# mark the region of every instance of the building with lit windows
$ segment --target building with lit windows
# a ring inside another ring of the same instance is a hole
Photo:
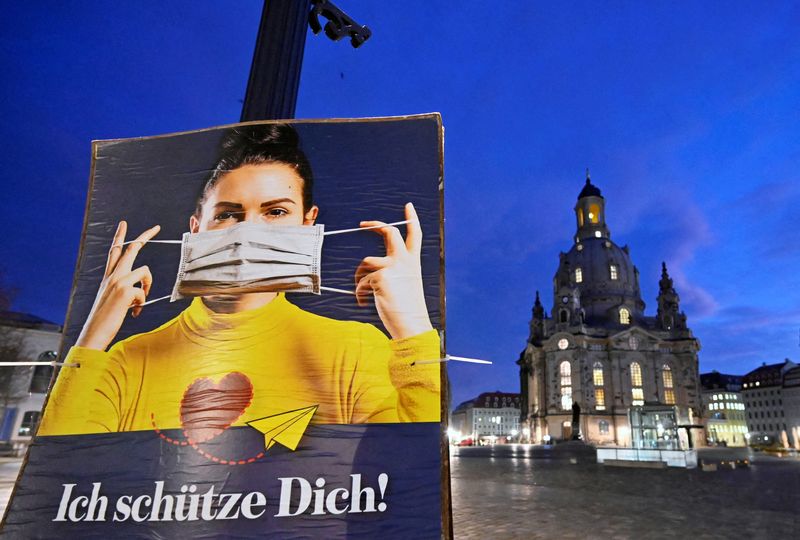
[[[800,370],[797,364],[786,358],[782,363],[764,364],[746,374],[743,378],[742,392],[747,414],[747,421],[751,444],[779,444],[785,446],[800,446]]]
[[[553,303],[548,316],[536,292],[528,342],[519,359],[523,428],[529,429],[531,442],[538,443],[546,438],[567,439],[572,437],[572,404],[577,403],[581,410],[579,430],[582,438],[592,443],[653,448],[683,448],[706,439],[700,428],[701,408],[697,353],[701,346],[687,325],[686,315],[680,310],[679,298],[665,264],[662,268],[655,316],[647,316],[639,285],[640,273],[632,262],[628,246],[619,247],[612,239],[606,218],[605,200],[588,176],[574,208],[577,225],[571,248],[559,254],[559,264],[553,280]]]
[[[746,446],[748,430],[746,419],[745,405],[741,395],[742,385],[742,376],[724,374],[714,371],[700,375],[703,410],[703,416],[706,420],[706,433],[708,444],[731,446]]]
[[[2,416],[0,423],[0,445],[6,450],[10,449],[18,454],[22,453],[31,439],[39,419],[54,368],[50,366],[21,366],[17,367],[0,367],[0,408]],[[61,330],[60,326],[30,314],[0,310],[0,361],[11,362],[55,361],[61,337]]]
[[[520,432],[520,395],[513,393],[496,392],[484,393],[475,398],[462,403],[451,413],[450,424],[451,440],[471,440],[473,444],[486,443],[503,443],[518,439]]]

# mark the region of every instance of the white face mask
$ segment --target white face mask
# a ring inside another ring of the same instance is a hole
[[[181,240],[151,240],[147,243],[181,244],[181,258],[177,278],[171,295],[149,300],[141,305],[146,305],[166,299],[173,301],[188,297],[222,294],[241,294],[261,292],[305,292],[318,294],[322,291],[355,294],[351,291],[321,286],[321,252],[324,236],[405,224],[410,221],[400,221],[383,225],[324,232],[324,225],[298,226],[258,224],[243,222],[224,229],[195,233],[185,233]]]
[[[242,294],[260,292],[278,292],[287,290],[320,294],[320,263],[324,232],[324,225],[301,226],[258,224],[243,222],[224,229],[183,235],[180,266],[171,297],[171,301],[186,297],[220,294]]]

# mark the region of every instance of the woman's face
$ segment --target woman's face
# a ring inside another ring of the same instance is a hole
[[[244,221],[252,223],[265,223],[281,225],[313,225],[319,209],[315,206],[303,212],[303,180],[291,166],[279,162],[242,166],[222,176],[207,194],[199,216],[190,217],[190,229],[192,233],[226,228]]]

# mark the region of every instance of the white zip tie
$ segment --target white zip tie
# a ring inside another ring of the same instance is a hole
[[[472,358],[456,356],[446,355],[446,357],[435,360],[425,360],[412,362],[411,365],[424,364],[428,364],[441,363],[451,361],[458,361],[463,362],[489,365],[493,362],[485,360]]]
[[[44,362],[32,361],[30,362],[0,362],[0,367],[28,366],[69,366],[67,367],[79,366],[79,364],[66,364],[62,362]]]
[[[338,234],[375,229],[391,226],[406,224],[418,221],[416,220],[405,220],[401,221],[366,227],[359,227],[355,228],[332,231],[324,232],[323,234],[324,236]]]

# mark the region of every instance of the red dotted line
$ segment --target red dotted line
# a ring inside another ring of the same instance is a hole
[[[209,453],[202,449],[193,441],[189,438],[184,429],[183,434],[186,440],[180,441],[163,434],[156,424],[153,413],[151,413],[151,423],[157,435],[163,440],[171,444],[178,446],[190,446],[204,457],[216,463],[231,465],[243,465],[252,463],[264,457],[265,453],[263,451],[252,457],[246,459],[236,460],[228,460]]]
[[[217,463],[229,465],[243,465],[252,463],[261,458],[265,455],[265,452],[260,452],[255,456],[247,459],[237,460],[227,460],[213,455],[200,448],[195,444],[190,442],[189,444],[200,454],[210,460]]]
[[[177,446],[186,446],[190,444],[188,441],[180,441],[169,437],[162,433],[160,429],[157,426],[154,418],[154,414],[151,412],[151,423],[156,433],[159,437],[167,442]]]

